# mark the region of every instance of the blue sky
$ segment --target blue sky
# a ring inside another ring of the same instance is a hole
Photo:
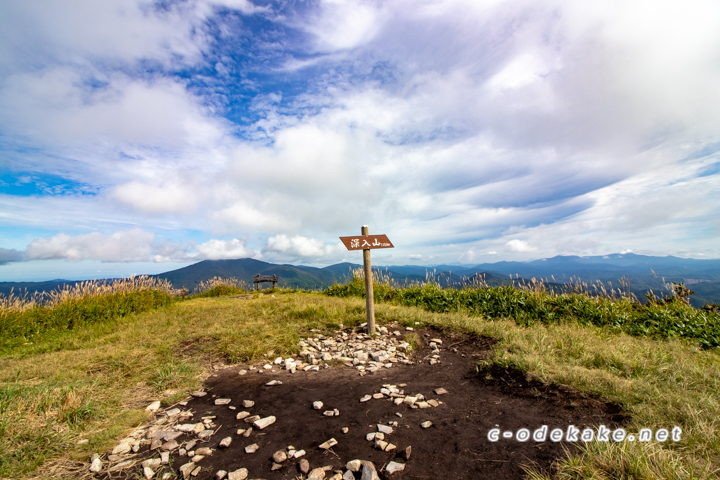
[[[389,236],[396,248],[374,252],[375,264],[481,263],[565,255],[598,255],[623,252],[703,258],[720,258],[720,6],[717,1],[528,1],[512,0],[276,1],[227,0],[62,2],[0,2],[0,281],[87,278],[161,272],[206,259],[251,257],[267,261],[321,266],[360,259],[358,252],[347,252],[337,238],[358,233],[361,225]]]

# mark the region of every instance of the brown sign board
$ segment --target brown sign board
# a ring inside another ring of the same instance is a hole
[[[384,248],[395,248],[386,235],[360,235],[356,236],[339,237],[348,250],[360,250]]]

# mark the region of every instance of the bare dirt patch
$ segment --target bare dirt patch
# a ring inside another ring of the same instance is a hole
[[[272,471],[274,452],[292,447],[303,450],[311,468],[330,466],[326,479],[336,471],[346,473],[345,464],[352,459],[369,460],[375,464],[381,478],[404,479],[521,479],[524,465],[546,470],[574,444],[500,439],[497,443],[488,441],[488,431],[496,427],[515,432],[523,427],[533,430],[544,425],[565,430],[571,425],[580,428],[602,425],[615,429],[625,418],[616,406],[586,396],[570,388],[527,380],[521,372],[499,369],[484,371],[476,369],[477,360],[490,354],[491,339],[420,330],[418,344],[412,358],[416,361],[430,357],[429,338],[442,338],[444,347],[440,364],[431,365],[426,361],[412,365],[394,365],[360,377],[356,369],[340,366],[292,374],[276,367],[267,371],[260,364],[231,367],[218,371],[206,381],[207,396],[192,399],[182,408],[193,413],[192,422],[201,422],[202,417],[211,417],[216,433],[192,448],[211,447],[214,453],[196,462],[201,468],[195,479],[212,479],[218,470],[232,471],[242,468],[249,469],[249,478],[273,480],[300,478],[299,458],[282,461],[282,468]],[[387,384],[401,386],[406,395],[422,394],[425,398],[442,401],[438,407],[412,408],[405,403],[397,405],[388,397],[361,402],[360,397],[377,393]],[[255,428],[247,438],[236,433],[251,426],[235,416],[242,410],[261,417],[276,416],[276,422],[263,430]],[[384,439],[398,447],[393,451],[379,451],[365,436],[390,422],[398,422]],[[191,460],[174,450],[171,455],[171,464],[156,468],[156,479]],[[405,463],[405,470],[389,475],[382,469],[392,460]],[[318,447],[332,437],[339,443],[328,451]],[[197,437],[189,432],[176,440],[180,446]],[[232,437],[229,448],[218,447],[224,437]],[[214,405],[217,398],[232,399],[228,405]],[[257,452],[245,453],[245,446],[257,444]],[[408,445],[413,448],[408,461],[402,455]],[[339,410],[339,416],[324,416],[323,411]],[[122,478],[129,470],[114,473],[110,478]],[[256,402],[249,409],[242,405],[243,399]],[[321,410],[312,409],[315,401],[324,402]],[[158,453],[148,453],[136,459],[158,457]],[[449,393],[438,395],[434,391],[442,386]],[[281,381],[282,385],[266,386],[272,380]],[[420,427],[426,421],[433,422],[430,428]],[[246,375],[237,375],[240,369],[249,370]]]

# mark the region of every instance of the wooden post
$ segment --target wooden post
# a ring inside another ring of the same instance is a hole
[[[366,305],[367,325],[368,335],[375,335],[375,327],[374,304],[372,275],[370,253],[370,249],[363,249],[363,259],[365,280],[366,296]],[[369,227],[366,225],[361,227],[361,235],[369,235]]]

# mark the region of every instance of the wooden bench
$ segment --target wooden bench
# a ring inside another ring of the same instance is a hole
[[[253,282],[257,285],[257,290],[261,290],[261,283],[266,282],[272,282],[273,285],[272,288],[276,288],[278,280],[277,275],[263,275],[259,274],[254,276]]]

